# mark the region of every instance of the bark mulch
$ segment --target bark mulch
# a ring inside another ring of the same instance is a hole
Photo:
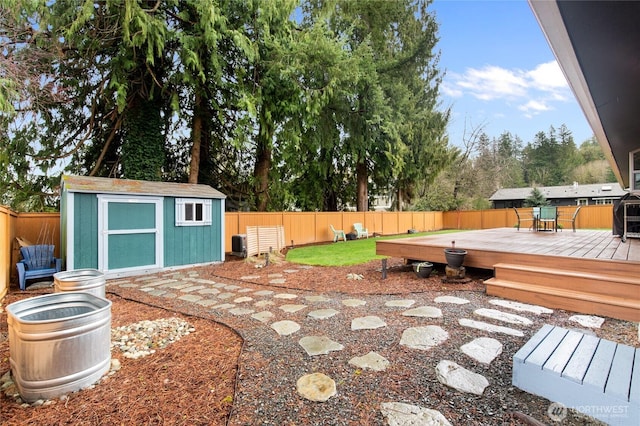
[[[399,401],[439,410],[454,424],[535,424],[535,419],[550,424],[547,412],[549,401],[511,387],[511,360],[513,355],[542,324],[565,324],[571,312],[558,311],[537,320],[525,337],[504,339],[504,352],[489,366],[471,362],[465,355],[449,349],[467,342],[478,334],[457,324],[456,318],[469,315],[469,306],[450,306],[441,324],[451,335],[451,345],[424,352],[404,348],[398,344],[398,330],[421,321],[414,319],[390,319],[388,328],[371,334],[371,340],[355,338],[348,328],[333,330],[347,349],[339,356],[327,355],[321,360],[307,359],[287,350],[271,330],[261,324],[250,327],[221,317],[208,309],[179,301],[153,297],[136,290],[107,287],[112,306],[112,328],[146,319],[177,317],[190,323],[196,331],[151,355],[137,359],[128,359],[112,350],[112,357],[120,360],[122,369],[91,387],[39,406],[23,405],[0,391],[0,425],[113,425],[117,424],[136,425],[262,425],[273,424],[372,425],[385,424],[379,410],[380,402]],[[388,278],[382,281],[379,261],[357,266],[303,269],[280,260],[263,267],[258,263],[231,257],[224,264],[198,268],[198,277],[279,291],[294,290],[345,298],[345,294],[364,299],[374,295],[395,295],[427,303],[437,296],[448,294],[466,298],[477,304],[486,301],[483,280],[491,275],[490,271],[467,271],[470,281],[463,283],[443,283],[441,275],[421,280],[399,259],[390,259]],[[451,359],[483,374],[491,383],[481,397],[461,393],[440,384],[435,377],[434,366],[441,359]],[[297,395],[294,383],[301,375],[318,371],[336,379],[339,394],[325,403],[310,402]],[[369,344],[389,348],[384,355],[392,360],[392,367],[385,372],[370,374],[347,365],[344,360],[367,353]],[[638,347],[638,325],[608,318],[601,329],[593,330],[601,337]],[[0,309],[0,376],[9,371],[9,348],[6,310]],[[51,289],[20,291],[13,286],[0,308],[24,298],[51,292]],[[574,412],[562,424],[598,424]],[[287,280],[279,286],[269,285],[269,275],[282,274]],[[249,275],[260,276],[247,282],[239,279]]]

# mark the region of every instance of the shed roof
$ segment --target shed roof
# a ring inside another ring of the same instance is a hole
[[[546,187],[542,186],[536,188],[548,199],[585,198],[602,198],[621,197],[628,193],[617,183],[605,183],[603,184],[567,185],[563,186],[550,186]],[[534,187],[527,187],[525,188],[506,188],[497,190],[489,199],[493,201],[500,200],[523,200],[530,196]]]
[[[192,197],[222,199],[227,198],[224,194],[207,185],[201,184],[174,183],[170,182],[161,182],[94,177],[67,175],[63,175],[62,180],[62,189],[70,192],[101,193],[120,194],[124,195],[129,194],[164,196]]]

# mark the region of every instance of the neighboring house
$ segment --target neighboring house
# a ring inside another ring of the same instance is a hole
[[[544,196],[550,205],[554,206],[587,205],[612,204],[628,193],[617,183],[592,184],[580,185],[576,183],[572,185],[560,186],[536,187]],[[496,191],[490,198],[495,209],[516,207],[517,208],[524,207],[525,199],[531,196],[533,188],[528,186],[527,188],[505,188]]]
[[[85,268],[101,270],[108,277],[144,274],[168,269],[220,262],[224,261],[225,213],[225,195],[207,185],[142,181],[65,175],[61,179],[61,255],[68,271]]]

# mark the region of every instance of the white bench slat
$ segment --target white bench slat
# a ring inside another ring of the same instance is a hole
[[[535,335],[520,348],[514,356],[514,362],[524,363],[528,357],[544,339],[547,335],[554,327],[550,325],[545,324]]]
[[[605,393],[615,397],[619,397],[625,400],[629,401],[629,390],[631,383],[632,374],[635,349],[629,346],[623,345],[617,345],[610,372],[605,389]]]
[[[616,343],[590,335],[557,327],[544,326],[514,355],[512,384],[520,389],[579,410],[586,406],[585,413],[614,426],[640,426],[640,349]],[[576,334],[584,334],[580,340]],[[557,374],[562,369],[562,375]]]
[[[583,386],[592,388],[598,392],[604,393],[606,383],[615,352],[616,346],[614,342],[601,339],[597,349],[586,373],[583,382]]]
[[[569,331],[555,349],[552,354],[544,365],[543,369],[553,374],[560,376],[571,358],[584,335],[583,333],[573,331]]]
[[[584,377],[593,357],[600,340],[598,337],[590,335],[584,335],[573,355],[567,364],[562,374],[563,377],[582,385]]]
[[[630,393],[629,398],[630,402],[640,405],[640,348],[635,348],[635,354],[634,365],[632,375],[632,380],[630,388]]]
[[[525,362],[540,366],[541,369],[568,332],[568,330],[561,328],[555,327],[533,351],[527,358]]]

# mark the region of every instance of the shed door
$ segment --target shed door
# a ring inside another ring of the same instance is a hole
[[[162,267],[163,246],[162,231],[162,197],[147,197],[98,195],[99,204],[98,269],[106,273],[123,272],[145,269],[156,269]]]

